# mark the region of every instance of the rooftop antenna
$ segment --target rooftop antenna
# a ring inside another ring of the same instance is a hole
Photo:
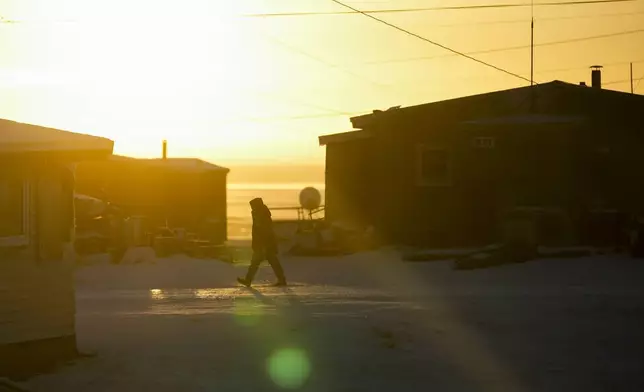
[[[630,62],[630,88],[631,94],[634,94],[633,77],[633,64],[634,63]]]
[[[531,54],[531,67],[530,76],[531,86],[534,85],[534,9],[534,0],[531,0],[531,42],[530,46]]]
[[[534,110],[534,87],[533,89],[534,83],[534,0],[531,0],[531,32],[530,55],[530,87],[531,85],[530,94],[530,111],[533,112]]]

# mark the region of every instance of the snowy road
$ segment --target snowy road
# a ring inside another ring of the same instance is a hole
[[[27,382],[34,391],[274,391],[291,389],[313,391],[391,391],[395,390],[478,391],[634,391],[644,390],[644,357],[639,342],[644,341],[644,263],[616,258],[544,261],[480,271],[451,271],[449,263],[401,263],[391,255],[374,253],[335,259],[291,259],[284,262],[293,285],[287,288],[258,287],[252,290],[231,285],[242,270],[222,263],[190,260],[164,260],[155,265],[95,265],[77,272],[77,330],[80,349],[98,354]],[[268,269],[261,271],[259,280],[272,278]]]

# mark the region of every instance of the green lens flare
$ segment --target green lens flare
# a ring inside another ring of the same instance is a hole
[[[291,348],[289,349],[280,349],[273,353],[269,359],[267,368],[269,375],[274,383],[279,386],[286,389],[295,389],[300,387],[305,383],[309,376],[310,372],[310,364],[306,354],[303,350]]]
[[[255,325],[259,322],[261,317],[263,313],[263,308],[253,299],[246,299],[238,298],[234,302],[234,316],[236,321],[240,324],[244,326],[251,326]]]

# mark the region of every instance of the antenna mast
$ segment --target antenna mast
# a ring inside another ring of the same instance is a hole
[[[530,76],[531,86],[534,85],[534,14],[533,10],[534,6],[534,0],[531,0],[531,42],[530,46],[531,54],[531,65]]]
[[[531,85],[530,92],[530,112],[533,113],[535,109],[534,72],[534,14],[533,10],[534,4],[534,0],[531,0],[531,32],[530,55],[530,87]]]
[[[631,61],[630,66],[630,86],[631,94],[634,94],[633,79],[633,64]]]

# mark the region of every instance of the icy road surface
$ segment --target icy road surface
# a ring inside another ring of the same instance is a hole
[[[25,385],[36,391],[153,391],[421,391],[644,391],[644,351],[640,343],[644,340],[644,262],[614,256],[569,260],[546,260],[479,271],[453,271],[449,262],[404,263],[390,252],[376,252],[339,258],[285,259],[284,263],[291,286],[283,289],[264,286],[273,277],[269,268],[264,268],[258,277],[261,285],[251,290],[233,285],[235,277],[243,274],[246,269],[218,262],[175,258],[148,264],[116,266],[100,263],[81,268],[77,274],[77,331],[80,350],[97,354],[31,379]]]

